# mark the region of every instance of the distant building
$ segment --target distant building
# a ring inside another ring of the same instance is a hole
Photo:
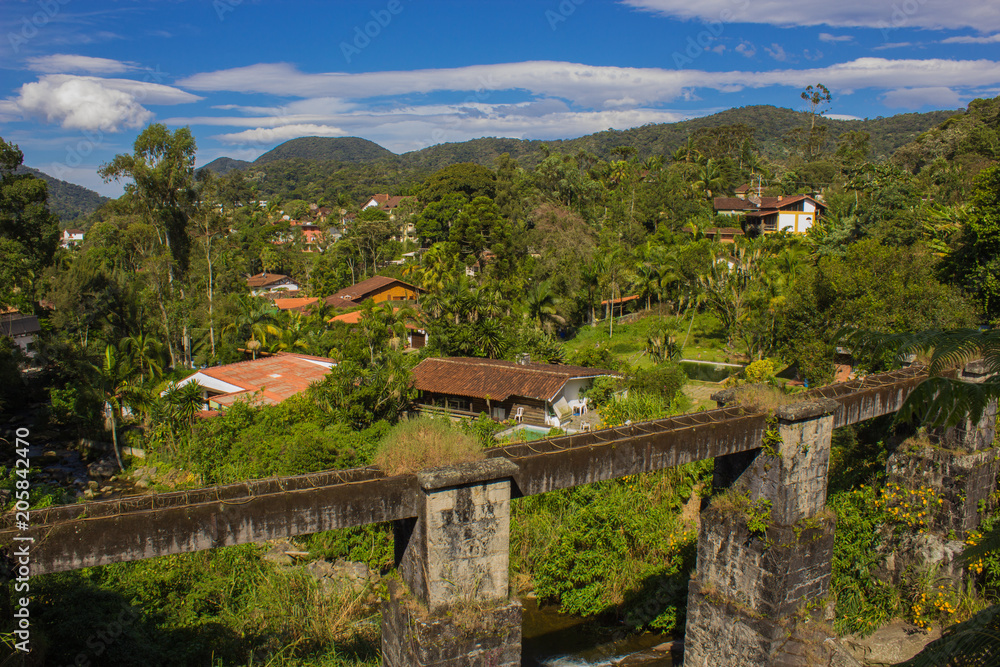
[[[268,293],[282,291],[297,291],[301,288],[296,281],[285,275],[281,274],[263,272],[247,279],[247,284],[253,296],[262,295]]]
[[[818,222],[826,205],[809,195],[775,196],[774,197],[718,197],[713,200],[714,209],[717,214],[735,216],[740,215],[744,217],[746,232],[753,228],[758,233],[770,233],[786,230],[796,234],[804,234],[810,227]]]
[[[417,299],[422,289],[395,278],[380,276],[375,276],[349,287],[345,288],[326,298],[324,303],[339,308],[347,308],[361,305],[365,300],[372,299],[376,304],[388,301],[412,301]]]
[[[391,221],[396,221],[398,209],[407,202],[415,200],[413,196],[392,196],[383,193],[374,195],[362,206],[361,210],[376,207],[380,210],[388,214]],[[402,241],[415,240],[415,226],[411,216],[405,216],[409,219],[399,221],[400,225],[399,233],[394,238],[394,240]]]
[[[42,331],[37,317],[33,315],[24,315],[13,309],[0,313],[0,337],[10,337],[28,358],[33,358],[35,353],[28,347],[36,340],[37,334]]]
[[[206,407],[211,410],[224,410],[239,400],[246,400],[255,404],[268,405],[277,404],[294,395],[303,392],[312,384],[322,380],[337,363],[332,359],[315,356],[282,352],[272,356],[262,357],[254,360],[202,369],[176,384],[182,386],[195,382],[201,386]]]
[[[61,239],[61,247],[68,248],[78,245],[82,245],[85,235],[84,231],[79,229],[67,229],[63,231]]]
[[[531,362],[526,358],[520,362],[488,359],[448,357],[426,359],[415,367],[412,375],[414,388],[418,390],[417,409],[421,411],[444,411],[455,417],[475,417],[484,412],[497,421],[513,418],[519,421],[540,426],[557,427],[576,411],[586,410],[585,391],[591,387],[595,378],[605,376],[619,377],[611,370]]]

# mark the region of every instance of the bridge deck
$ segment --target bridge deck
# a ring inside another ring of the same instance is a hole
[[[417,483],[414,474],[388,477],[374,467],[251,481],[191,490],[61,506],[31,512],[32,574],[39,574],[284,537],[416,516]],[[724,408],[592,432],[488,449],[488,457],[505,457],[518,465],[514,493],[524,496],[671,467],[694,461],[758,448],[767,422],[765,413],[748,414],[737,408]],[[897,411],[908,394],[925,377],[918,369],[906,369],[804,393],[802,400],[826,396],[840,402],[834,425],[841,426]],[[12,544],[14,537],[25,534],[15,528],[16,515],[10,511],[0,519],[0,546]]]

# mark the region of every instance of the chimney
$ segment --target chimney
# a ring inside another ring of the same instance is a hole
[[[517,355],[517,359],[516,363],[519,365],[525,366],[529,365],[531,361],[529,353],[522,353]]]
[[[783,196],[782,195],[778,195],[777,200],[779,202],[781,202],[783,200]]]

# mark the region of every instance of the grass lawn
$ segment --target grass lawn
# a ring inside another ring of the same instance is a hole
[[[648,335],[663,322],[674,328],[673,337],[680,346],[687,339],[682,352],[682,358],[707,361],[726,362],[732,360],[724,348],[726,333],[714,316],[708,313],[695,314],[693,323],[690,316],[685,319],[660,313],[657,306],[650,311],[640,313],[637,321],[626,323],[615,322],[613,336],[609,338],[609,324],[607,320],[601,321],[594,327],[587,325],[582,326],[564,344],[568,357],[572,358],[574,354],[583,349],[597,346],[608,347],[617,358],[632,367],[644,368],[653,365],[645,351]]]

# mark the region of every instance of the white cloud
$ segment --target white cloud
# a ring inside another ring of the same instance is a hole
[[[27,60],[28,69],[38,72],[49,73],[85,72],[93,74],[116,74],[136,69],[138,65],[111,59],[65,54],[53,54],[53,55],[33,57]]]
[[[23,115],[43,118],[50,123],[58,123],[67,128],[116,132],[124,128],[139,127],[153,119],[153,114],[142,104],[177,104],[195,101],[201,98],[181,90],[157,83],[124,79],[109,79],[61,74],[44,76],[36,82],[21,85],[18,97],[7,101],[15,106]]]
[[[140,127],[154,117],[151,112],[135,101],[134,97],[124,92],[105,87],[94,81],[79,79],[58,82],[43,80],[23,85],[16,103],[25,114],[40,117],[51,123],[61,123],[62,127],[90,130],[115,131],[128,127]]]
[[[821,31],[818,36],[819,40],[829,43],[848,42],[854,41],[854,37],[850,35],[835,35]]]
[[[981,31],[1000,30],[1000,12],[997,12],[995,0],[964,0],[960,2],[930,2],[926,0],[912,0],[906,3],[895,0],[841,0],[837,2],[816,3],[797,0],[701,0],[695,3],[688,0],[620,0],[625,4],[641,10],[648,11],[675,18],[706,21],[760,23],[786,27],[798,26],[865,27],[881,29],[904,28],[947,29],[972,28]]]
[[[874,51],[875,50],[885,50],[897,48],[901,48],[913,46],[912,42],[894,42],[892,43],[886,43],[878,46],[872,47]]]
[[[306,74],[287,64],[265,64],[195,75],[177,84],[193,89],[264,93],[308,99],[288,105],[296,111],[309,111],[324,116],[324,105],[333,110],[350,108],[345,99],[363,109],[358,100],[386,96],[443,91],[476,91],[468,96],[470,102],[488,102],[493,91],[514,90],[536,96],[561,99],[591,109],[613,109],[636,108],[691,97],[695,89],[704,88],[727,92],[777,85],[797,87],[821,82],[842,94],[865,88],[892,89],[908,87],[980,87],[1000,84],[1000,63],[991,60],[891,59],[868,57],[820,68],[725,72],[652,68],[601,67],[573,63],[541,61],[401,72],[337,73]],[[774,57],[789,56],[778,44],[768,48]],[[289,122],[307,122],[297,118]]]
[[[952,109],[964,106],[958,93],[950,88],[943,86],[927,87],[902,88],[889,91],[882,95],[883,104],[891,108],[917,109],[926,106],[944,109]]]
[[[864,120],[860,117],[848,114],[824,114],[825,117],[830,119],[837,120],[849,121],[858,120]]]
[[[776,43],[772,43],[771,47],[764,47],[766,53],[773,59],[780,62],[785,62],[789,60],[789,54],[787,54],[782,46]]]
[[[1000,33],[991,35],[979,37],[969,36],[958,36],[946,38],[940,42],[943,44],[983,44],[1000,43]]]
[[[309,124],[294,124],[275,127],[259,127],[235,133],[216,135],[213,138],[228,144],[269,144],[281,142],[300,137],[311,136],[332,137],[345,136],[346,132],[339,128],[327,125]]]
[[[736,46],[734,50],[744,56],[750,58],[755,55],[757,50],[755,46],[751,43],[744,40],[740,40],[742,41]]]

